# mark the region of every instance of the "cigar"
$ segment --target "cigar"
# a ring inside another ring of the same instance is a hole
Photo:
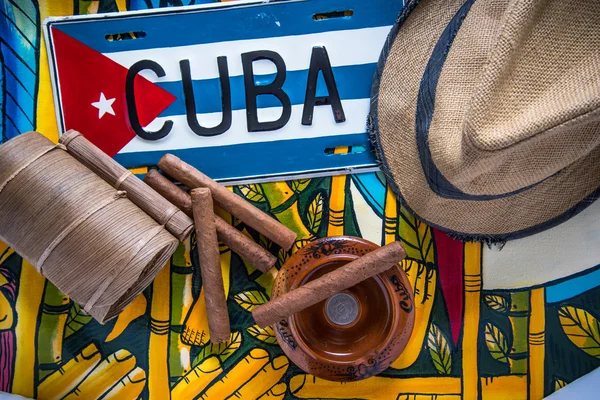
[[[209,189],[199,188],[191,191],[192,208],[197,238],[200,269],[204,291],[209,329],[212,343],[223,343],[230,339],[230,326],[220,262],[213,207],[212,197]]]
[[[166,154],[159,162],[158,166],[170,176],[180,181],[191,188],[202,187],[209,188],[212,194],[214,201],[222,208],[238,218],[245,223],[286,250],[289,250],[295,241],[297,236],[293,231],[289,229],[248,202],[228,190],[223,186],[210,178],[172,154]]]
[[[255,321],[260,327],[266,327],[320,302],[371,277],[389,269],[406,257],[406,253],[401,243],[397,241],[373,251],[337,269],[286,293],[256,308],[251,312]]]
[[[263,273],[267,272],[277,262],[277,258],[252,240],[236,229],[219,216],[215,214],[215,222],[218,238],[234,252],[239,255]],[[155,170],[149,170],[144,179],[144,182],[192,218],[192,201],[190,195]]]
[[[60,137],[60,143],[66,147],[68,153],[95,173],[116,189],[127,192],[127,198],[149,215],[181,241],[185,240],[194,228],[192,219],[179,210],[133,174],[110,157],[88,140],[80,133],[74,130],[70,130]]]

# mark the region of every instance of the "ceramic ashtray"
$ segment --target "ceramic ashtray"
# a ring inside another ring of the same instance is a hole
[[[382,372],[400,355],[409,340],[414,325],[414,309],[412,289],[402,268],[397,264],[385,272],[368,279],[321,302],[276,323],[275,332],[278,342],[290,360],[306,372],[327,380],[346,381],[364,379]],[[275,281],[272,294],[274,298],[328,273],[378,248],[376,244],[360,238],[340,236],[320,239],[309,244],[290,257],[281,269]]]

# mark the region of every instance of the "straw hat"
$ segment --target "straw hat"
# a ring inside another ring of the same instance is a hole
[[[500,241],[526,236],[548,228],[571,217],[593,202],[600,193],[600,2],[596,0],[425,0],[408,2],[386,42],[372,89],[372,108],[368,123],[374,146],[392,188],[411,210],[426,222],[462,239]]]

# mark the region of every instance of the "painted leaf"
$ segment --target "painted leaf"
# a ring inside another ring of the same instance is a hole
[[[432,229],[426,224],[420,221],[404,207],[400,207],[399,212],[400,221],[398,225],[400,238],[405,248],[408,258],[420,261],[424,263],[434,263],[434,242]]]
[[[450,347],[445,336],[438,326],[432,323],[429,328],[427,346],[434,365],[439,374],[444,375],[450,375],[452,363],[452,359]]]
[[[493,358],[503,363],[508,363],[509,346],[505,335],[494,323],[488,322],[485,327],[485,339],[487,347],[491,354]]]
[[[554,378],[554,391],[557,391],[562,388],[566,386],[567,386],[567,382],[566,382],[563,380],[558,378]]]
[[[312,241],[309,239],[300,239],[295,241],[292,247],[292,254],[310,243]]]
[[[282,248],[281,248],[278,253],[278,256],[279,264],[283,266],[289,257],[289,255],[288,251],[287,251]]]
[[[239,305],[245,310],[250,312],[260,305],[265,303],[270,300],[267,295],[260,291],[256,290],[252,290],[250,291],[246,291],[239,293],[234,296],[234,299],[238,305]]]
[[[92,320],[92,316],[88,315],[77,303],[73,303],[73,305],[70,310],[67,318],[65,330],[65,338],[66,338],[75,333],[82,328],[89,322]]]
[[[0,3],[0,64],[0,144],[5,141],[22,133],[35,129],[35,108],[37,95],[39,56],[39,13],[36,1],[27,0],[7,1]]]
[[[254,325],[248,328],[247,327],[247,332],[255,338],[265,343],[272,344],[277,344],[277,340],[274,333],[273,328],[269,326],[262,328],[257,325]]]
[[[308,208],[307,214],[308,228],[312,231],[313,235],[318,233],[321,223],[323,210],[323,203],[324,203],[322,194],[319,192],[314,199],[310,204]]]
[[[301,192],[310,184],[311,180],[312,179],[297,179],[299,180],[294,180],[289,183],[289,186],[297,193]]]
[[[199,364],[203,361],[208,357],[213,355],[218,356],[221,362],[225,362],[231,355],[241,347],[242,341],[242,335],[240,331],[232,332],[230,338],[227,342],[215,344],[209,343],[203,347],[199,354],[195,358],[192,364],[192,368]]]
[[[256,202],[262,202],[266,201],[262,189],[259,184],[249,184],[245,185],[239,185],[238,187],[244,197],[251,201]]]
[[[504,296],[498,295],[485,295],[484,298],[486,305],[496,312],[504,314],[511,308],[508,301]]]
[[[597,318],[587,311],[583,309],[570,306],[563,306],[558,311],[559,320],[565,333],[571,342],[573,342],[576,346],[590,355],[600,359],[600,323]]]
[[[260,244],[263,248],[268,249],[271,247],[272,243],[272,241],[263,235],[261,234],[259,238],[259,240]]]

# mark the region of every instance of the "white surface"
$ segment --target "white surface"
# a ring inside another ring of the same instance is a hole
[[[230,77],[243,75],[241,53],[267,49],[278,53],[285,62],[287,71],[305,70],[309,68],[313,46],[321,45],[326,47],[332,67],[376,63],[391,26],[327,32],[311,34],[259,39],[254,39],[143,50],[136,50],[102,54],[127,68],[142,59],[152,60],[158,63],[164,68],[166,75],[159,79],[153,71],[143,71],[139,74],[154,82],[181,81],[179,61],[185,59],[190,61],[191,76],[193,80],[212,79],[219,77],[217,62],[217,56],[227,56]],[[273,63],[266,61],[254,63],[254,74],[259,75],[276,73]]]
[[[221,135],[209,137],[198,136],[189,128],[186,115],[182,115],[156,118],[146,128],[151,131],[160,129],[166,120],[173,121],[174,127],[168,136],[158,141],[148,141],[137,136],[126,145],[119,153],[130,153],[150,151],[165,151],[192,148],[200,148],[288,140],[324,137],[352,134],[365,135],[366,121],[370,103],[369,99],[341,100],[347,121],[340,123],[335,122],[331,107],[314,107],[313,125],[307,126],[301,124],[303,105],[293,105],[290,119],[286,125],[278,130],[255,132],[248,132],[247,127],[246,110],[232,110],[232,124],[228,131]],[[282,114],[282,107],[273,107],[258,110],[258,118],[260,122],[277,120]],[[210,127],[218,125],[222,118],[222,112],[217,113],[197,114],[198,122],[205,127]],[[356,143],[347,143],[348,147]]]
[[[596,201],[576,216],[553,228],[525,238],[510,241],[500,250],[496,245],[491,248],[484,247],[482,272],[484,289],[506,289],[535,286],[569,276],[593,267],[600,263],[600,201]]]
[[[350,176],[346,178],[350,180],[350,190],[352,197],[356,218],[362,237],[376,244],[381,244],[382,236],[383,221],[377,215],[367,203],[360,192],[356,187]]]
[[[600,368],[599,368],[569,384],[565,387],[545,398],[547,399],[554,400],[570,400],[575,399],[579,400],[592,399],[597,399],[600,397],[599,393],[600,389]]]

